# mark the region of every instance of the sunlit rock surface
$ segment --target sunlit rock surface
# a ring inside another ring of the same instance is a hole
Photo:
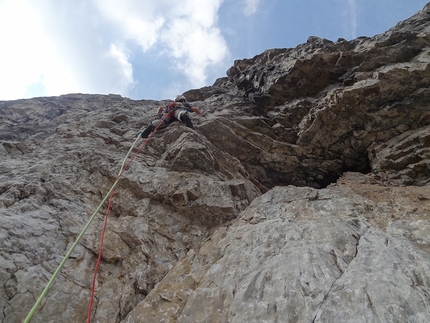
[[[142,149],[143,140],[138,140],[128,159],[123,161],[137,134],[153,118],[157,107],[170,101],[131,100],[117,95],[68,94],[63,96],[0,102],[0,279],[0,320],[5,323],[22,322],[83,227],[112,187],[123,164],[129,165],[115,187],[95,292],[92,322],[430,322],[430,165],[430,5],[381,35],[335,42],[310,36],[307,43],[288,49],[271,49],[250,59],[239,60],[213,86],[187,91],[184,95],[204,112],[192,117],[194,130],[177,123],[158,131]],[[86,322],[92,280],[107,206],[105,202],[66,263],[31,322]]]

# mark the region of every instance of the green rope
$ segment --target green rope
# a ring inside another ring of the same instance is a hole
[[[123,170],[127,159],[137,141],[140,137],[141,136],[136,136],[136,138],[133,144],[127,153],[124,159],[120,170],[118,176],[121,176],[121,174]]]
[[[122,164],[121,169],[117,178],[111,188],[90,218],[73,244],[60,263],[58,267],[55,271],[42,293],[39,297],[31,310],[24,321],[24,323],[29,323],[32,317],[36,311],[45,296],[67,260],[77,245],[91,223],[102,206],[108,198],[118,182],[123,172],[124,166],[128,157],[139,137],[137,137],[127,154]]]

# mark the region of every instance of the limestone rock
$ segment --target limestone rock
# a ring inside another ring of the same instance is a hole
[[[1,143],[6,152],[2,157],[2,178],[0,201],[3,216],[0,223],[2,242],[2,273],[5,283],[2,293],[3,322],[14,322],[23,320],[53,272],[115,180],[134,139],[134,135],[150,116],[154,109],[164,102],[134,101],[116,96],[70,95],[52,99],[40,98],[25,101],[26,109],[20,109],[24,102],[7,103],[0,109],[12,123],[19,122],[22,111],[34,110],[35,120],[27,120],[28,130],[15,132],[8,128],[3,130],[12,138]],[[108,223],[97,286],[100,291],[95,300],[95,315],[100,321],[119,320],[144,298],[158,281],[173,267],[174,263],[209,235],[216,226],[234,218],[261,193],[248,177],[246,171],[237,159],[218,149],[197,133],[179,125],[172,125],[170,129],[160,131],[140,155],[136,156],[114,191],[114,200]],[[83,321],[90,292],[92,273],[99,250],[99,241],[106,204],[97,216],[64,268],[64,276],[55,283],[43,304],[43,313],[38,313],[32,321]],[[63,303],[78,312],[63,311],[67,317],[62,317]],[[33,124],[46,124],[35,131]],[[63,113],[57,112],[58,106],[66,107]],[[38,117],[52,114],[49,120]],[[94,111],[87,112],[89,105]]]
[[[372,165],[372,169],[377,173],[382,172],[384,177],[393,181],[398,180],[400,183],[409,184],[415,183],[421,185],[428,182],[428,178],[430,174],[430,161],[428,156],[430,155],[430,127],[426,127],[413,131],[407,131],[397,136],[383,144],[378,145],[374,145],[374,149],[370,152]]]
[[[430,318],[428,297],[430,266],[430,255],[416,244],[405,238],[401,232],[389,230],[402,222],[411,223],[428,219],[428,202],[418,203],[414,213],[401,219],[391,220],[391,209],[383,207],[383,203],[358,194],[343,184],[319,191],[309,188],[277,187],[253,201],[232,226],[220,228],[198,252],[190,252],[128,316],[125,323],[140,322],[146,318],[153,321],[202,322],[361,322],[375,321],[388,322],[425,322]],[[418,240],[429,242],[426,232],[416,228],[414,234]],[[360,177],[352,174],[346,180],[352,187],[359,186]],[[381,195],[392,203],[392,209],[402,205],[391,198],[388,190]],[[383,218],[390,219],[388,223],[377,225],[374,221]],[[404,196],[414,193],[407,190],[395,193]],[[377,190],[378,185],[365,184]]]
[[[146,145],[134,135],[151,121],[157,108],[171,101],[133,100],[116,95],[67,94],[62,96],[0,102],[0,281],[0,321],[21,323],[92,214],[95,218],[61,270],[31,322],[83,322],[86,318],[103,223],[106,217],[107,198],[114,182],[113,201],[108,220],[96,285],[92,321],[108,323],[169,322],[430,322],[429,130],[430,124],[429,98],[430,4],[417,14],[379,35],[335,42],[314,36],[295,48],[270,49],[255,57],[235,61],[225,77],[217,80],[213,86],[189,90],[184,95],[204,112],[193,117],[193,130],[177,122],[156,132]],[[126,165],[126,171],[118,178],[119,171]]]
[[[299,145],[303,150],[296,165],[269,162],[256,158],[248,168],[255,170],[261,164],[266,171],[256,178],[268,187],[282,183],[302,186],[323,187],[334,181],[346,170],[370,171],[367,148],[374,142],[382,143],[408,130],[424,127],[429,123],[428,97],[429,63],[429,14],[427,5],[422,11],[384,33],[371,38],[365,37],[348,42],[344,41],[336,42],[311,37],[308,42],[293,49],[271,49],[251,59],[238,60],[228,72],[228,77],[217,80],[215,86],[229,89],[230,93],[247,97],[255,104],[253,112],[266,122],[266,127],[260,126],[259,132],[269,136],[286,146]],[[267,172],[275,174],[279,182],[273,184],[265,176]],[[241,109],[235,109],[242,119]],[[321,160],[327,164],[321,169]],[[232,113],[228,119],[236,119]],[[295,173],[293,179],[288,174]]]

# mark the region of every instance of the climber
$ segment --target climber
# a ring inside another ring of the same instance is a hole
[[[146,129],[142,132],[137,134],[143,138],[147,138],[152,131],[162,122],[165,123],[159,127],[165,127],[176,120],[180,121],[190,128],[193,128],[193,125],[189,116],[188,117],[188,112],[193,112],[198,114],[202,114],[199,108],[194,106],[187,102],[185,97],[182,95],[178,95],[173,102],[166,106],[160,106],[157,110],[157,119],[151,122]],[[168,115],[163,116],[163,113]]]

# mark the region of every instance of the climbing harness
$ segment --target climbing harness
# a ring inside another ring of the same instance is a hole
[[[110,197],[104,223],[100,243],[99,255],[98,258],[92,283],[91,297],[88,314],[88,323],[90,322],[91,316],[91,310],[93,301],[96,277],[98,268],[101,258],[102,247],[104,238],[104,235],[107,223],[107,219],[112,201],[113,197],[114,189],[121,177],[134,159],[146,145],[158,129],[164,122],[160,122],[141,145],[135,154],[131,157],[130,161],[126,164],[126,161],[140,136],[137,136],[132,146],[124,159],[119,173],[112,186],[94,212],[62,260],[44,289],[24,321],[24,323],[29,323],[45,296],[67,260],[70,256],[84,234],[106,200]],[[167,116],[166,114],[161,121],[163,121]]]

